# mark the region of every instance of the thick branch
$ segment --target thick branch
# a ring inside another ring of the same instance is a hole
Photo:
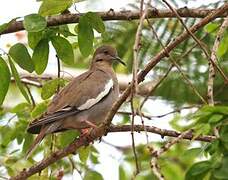
[[[140,17],[140,13],[138,10],[137,12],[133,11],[122,11],[116,12],[112,10],[110,10],[106,12],[98,12],[98,13],[104,21],[117,20],[130,20],[139,19]],[[79,13],[81,14],[68,14],[53,16],[48,18],[47,21],[48,26],[54,26],[73,23],[78,23],[79,21],[79,17],[83,15],[83,13]],[[215,10],[216,9],[189,9],[185,7],[185,8],[176,9],[181,17],[185,17],[202,18],[206,17],[208,14]],[[150,12],[149,10],[147,17],[150,18],[176,18],[175,14],[172,11],[168,10],[159,10],[156,12],[152,10]],[[23,24],[22,21],[17,21],[13,23],[6,29],[6,30],[0,33],[0,35],[19,31],[24,30]],[[228,12],[225,13],[223,12],[216,14],[215,18],[222,17],[226,17],[228,14]]]
[[[86,139],[86,137],[84,137],[80,139],[76,139],[75,141],[65,148],[54,153],[53,153],[48,157],[44,159],[37,164],[36,164],[28,169],[27,170],[25,169],[22,171],[16,176],[11,178],[11,180],[18,180],[25,179],[34,174],[39,172],[44,169],[51,164],[68,155],[74,153],[79,148],[88,144],[91,140]],[[162,137],[167,136],[174,137],[178,137],[181,133],[171,130],[162,129],[152,126],[147,126],[143,127],[143,125],[134,125],[134,131],[141,132],[139,131],[144,131],[145,127],[148,133],[149,132],[161,135]],[[120,125],[118,126],[110,126],[108,130],[110,132],[127,132],[131,131],[131,125]],[[208,142],[209,142],[215,139],[215,137],[213,136],[200,136],[194,139],[196,140]],[[188,133],[182,138],[191,140],[193,138],[193,134]],[[99,131],[93,131],[93,135],[91,136],[95,137],[95,136],[99,137]]]

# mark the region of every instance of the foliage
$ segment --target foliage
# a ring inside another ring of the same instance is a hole
[[[73,131],[67,131],[54,136],[48,136],[41,145],[37,148],[32,157],[27,160],[23,159],[34,137],[26,132],[27,125],[32,120],[42,115],[47,109],[50,98],[61,88],[67,84],[66,79],[58,78],[47,81],[41,80],[42,88],[26,85],[21,81],[20,74],[21,70],[42,75],[51,61],[49,50],[54,49],[62,65],[73,68],[83,68],[88,67],[88,58],[90,58],[94,48],[101,44],[110,44],[116,47],[119,55],[129,65],[125,70],[122,66],[114,65],[117,72],[127,74],[132,71],[133,47],[138,21],[108,21],[104,23],[98,13],[89,11],[80,17],[78,24],[53,26],[47,27],[47,16],[60,14],[79,1],[71,0],[42,0],[38,14],[33,13],[25,16],[23,24],[27,33],[28,43],[19,42],[11,46],[8,52],[4,53],[0,56],[0,109],[0,162],[5,172],[0,172],[0,177],[5,175],[12,176],[24,168],[29,167],[36,162],[36,156],[49,156],[51,146],[55,149],[62,149],[79,136],[79,132]],[[211,135],[217,130],[219,138],[210,143],[197,142],[197,148],[192,141],[182,141],[174,146],[161,156],[158,162],[166,179],[206,179],[227,179],[228,175],[227,169],[228,165],[228,122],[228,89],[220,75],[216,73],[214,88],[216,105],[212,106],[204,105],[174,67],[166,78],[152,94],[154,99],[161,99],[174,108],[181,108],[187,105],[193,106],[196,110],[189,110],[186,115],[177,112],[169,124],[174,130],[183,131],[190,128],[194,130],[195,137],[206,134]],[[97,169],[102,162],[99,158],[103,155],[94,144],[78,149],[78,155],[71,155],[57,162],[42,172],[41,176],[35,175],[30,179],[39,179],[56,178],[61,169],[64,169],[64,175],[70,174],[76,169],[84,179],[104,179],[101,173]],[[207,96],[208,66],[208,61],[199,47],[194,48],[189,54],[184,54],[196,43],[190,38],[172,51],[172,55],[183,71],[203,97]],[[139,68],[142,69],[162,48],[154,36],[146,20],[143,27],[141,47],[139,55]],[[166,45],[174,38],[183,32],[183,28],[177,19],[161,19],[150,20],[161,41]],[[129,179],[134,176],[135,160],[132,147],[119,148],[122,158],[119,162],[119,180]],[[150,152],[145,144],[138,144],[136,148],[140,166],[140,173],[136,176],[136,180],[156,179],[155,175],[151,173],[150,162],[151,156]],[[197,37],[211,49],[223,19],[219,19],[212,22],[196,33]],[[220,66],[227,75],[228,69],[227,63],[228,53],[228,32],[226,31],[221,41],[217,54]],[[172,63],[168,58],[164,58],[153,70],[145,80],[149,82],[165,74]],[[130,123],[129,115],[120,115],[118,118],[121,125]],[[0,25],[0,32],[6,30],[17,18]],[[185,22],[189,27],[198,21],[192,18],[184,18]],[[148,144],[160,148],[166,141],[154,142]],[[145,97],[137,97],[137,104],[139,105]],[[142,110],[154,113],[149,107],[146,107]],[[217,7],[220,1],[207,6]],[[137,6],[131,5],[132,10],[139,10]],[[160,6],[164,6],[160,1],[155,1]],[[173,1],[177,7],[180,1]],[[126,104],[123,108],[128,109],[130,105]],[[34,106],[31,94],[35,100]],[[20,100],[21,94],[25,99]]]

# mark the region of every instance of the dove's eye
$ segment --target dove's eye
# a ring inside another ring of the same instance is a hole
[[[104,61],[103,60],[103,59],[97,59],[96,62]]]

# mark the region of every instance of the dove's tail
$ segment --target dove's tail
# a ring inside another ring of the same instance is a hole
[[[43,139],[47,134],[50,134],[56,131],[59,127],[60,123],[53,123],[53,124],[45,126],[46,127],[42,128],[40,132],[35,139],[33,143],[30,147],[26,154],[26,157],[25,155],[26,159],[27,159],[37,147]]]
[[[44,128],[43,128],[37,136],[32,144],[26,154],[26,160],[28,158],[37,147],[46,135],[47,134],[46,131],[48,129]]]

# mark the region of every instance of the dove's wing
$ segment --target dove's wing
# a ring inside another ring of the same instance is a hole
[[[55,96],[50,104],[46,113],[42,117],[31,122],[28,128],[28,132],[33,133],[39,133],[42,126],[48,124],[61,120],[69,116],[75,115],[79,112],[90,108],[97,103],[103,99],[110,91],[113,87],[113,82],[112,78],[108,74],[101,70],[97,70],[95,71],[88,71],[77,77],[72,81],[65,87]]]

